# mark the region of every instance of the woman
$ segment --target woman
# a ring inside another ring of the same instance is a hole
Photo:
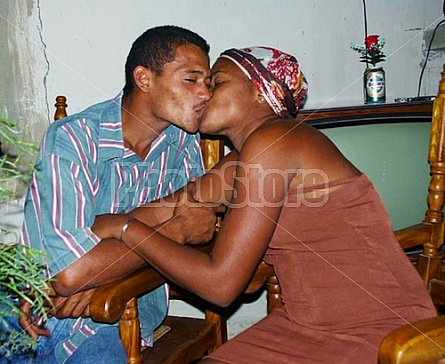
[[[200,130],[205,133],[227,135],[239,154],[233,189],[225,187],[225,195],[209,192],[218,190],[216,181],[210,190],[209,181],[217,175],[209,173],[199,181],[194,197],[202,201],[228,201],[229,209],[210,256],[177,244],[160,235],[144,245],[144,237],[156,233],[142,222],[125,216],[114,217],[114,237],[139,254],[171,280],[209,301],[222,306],[230,304],[243,290],[261,259],[273,265],[281,285],[284,308],[275,310],[260,322],[228,342],[205,359],[205,363],[376,363],[379,343],[386,334],[401,324],[437,315],[419,276],[395,240],[385,208],[369,180],[343,156],[328,138],[314,128],[296,121],[293,117],[307,91],[307,85],[295,58],[272,48],[254,47],[240,50],[232,49],[223,53],[212,68],[211,86],[212,96],[203,114]]]

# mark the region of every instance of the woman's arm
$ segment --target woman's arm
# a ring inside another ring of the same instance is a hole
[[[222,229],[219,233],[210,256],[195,249],[177,244],[157,233],[147,226],[136,220],[130,223],[122,238],[123,242],[133,251],[137,253],[163,274],[176,283],[210,301],[222,306],[228,305],[242,292],[262,257],[273,235],[279,217],[287,186],[286,180],[274,174],[286,168],[278,159],[277,146],[268,149],[268,153],[262,153],[261,139],[255,138],[244,147],[240,157],[240,162],[237,168],[231,207],[225,218]],[[114,232],[115,236],[121,233],[117,227]]]
[[[208,241],[206,232],[199,230],[186,228],[194,226],[192,215],[200,213],[198,207],[203,206],[195,203],[200,202],[215,207],[217,212],[225,212],[225,208],[229,203],[232,197],[235,171],[239,155],[236,151],[232,151],[222,158],[217,165],[205,175],[198,179],[191,182],[187,185],[171,195],[142,206],[132,211],[131,215],[146,225],[165,236],[181,244],[188,243],[196,244]],[[94,232],[102,238],[110,236],[102,236],[97,230]],[[182,213],[187,210],[186,214]]]
[[[236,167],[238,163],[239,154],[235,151],[232,151],[225,156],[209,171],[206,174],[196,181],[196,193],[192,194],[196,201],[228,205],[232,197]]]
[[[140,221],[151,227],[155,227],[160,225],[166,222],[171,219],[174,215],[174,211],[178,203],[184,196],[187,192],[187,185],[172,194],[163,198],[159,199],[143,205],[135,209],[130,214],[135,217]]]
[[[214,168],[198,179],[194,180],[184,187],[168,196],[141,206],[132,211],[131,215],[150,227],[157,230],[163,225],[182,212],[184,206],[189,208],[196,207],[196,202],[210,203],[216,207],[221,204],[228,205],[232,196],[235,171],[239,155],[236,151],[232,151],[225,156],[216,164]],[[163,234],[174,240],[173,235],[178,234],[175,226],[164,227]],[[170,228],[171,232],[165,230]]]

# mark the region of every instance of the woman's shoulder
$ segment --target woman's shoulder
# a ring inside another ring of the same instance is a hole
[[[320,131],[309,125],[300,121],[293,119],[280,119],[278,118],[262,125],[252,133],[251,137],[270,139],[271,138],[277,138],[284,141],[290,139],[294,140],[301,138],[314,138],[323,134]]]
[[[292,143],[289,136],[289,128],[286,128],[280,125],[278,121],[261,126],[251,133],[244,143],[241,149],[239,158],[240,162],[250,164],[259,164],[263,166],[263,168],[280,168],[284,160],[284,155],[289,155]],[[283,168],[287,168],[287,166],[283,166]]]
[[[270,153],[278,153],[301,152],[311,148],[314,144],[321,144],[325,138],[321,132],[306,124],[293,120],[285,120],[279,119],[262,125],[251,134],[243,147],[244,152],[252,151],[258,153],[259,151],[266,150]]]

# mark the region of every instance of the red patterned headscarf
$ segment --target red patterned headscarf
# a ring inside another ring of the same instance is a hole
[[[282,118],[291,118],[297,114],[299,105],[307,94],[308,86],[307,82],[303,74],[300,70],[299,64],[295,57],[270,47],[251,47],[240,49],[230,49],[223,52],[220,56],[232,60],[246,75],[255,85],[262,94],[275,113]]]

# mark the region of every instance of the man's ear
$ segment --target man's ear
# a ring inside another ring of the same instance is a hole
[[[134,70],[133,72],[134,82],[137,87],[144,93],[148,92],[149,88],[151,84],[152,71],[147,68],[143,66],[137,66]]]

